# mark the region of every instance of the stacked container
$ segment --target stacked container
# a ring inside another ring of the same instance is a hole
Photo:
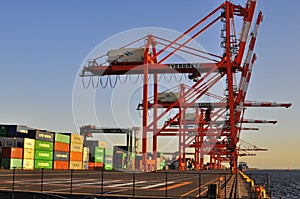
[[[38,130],[33,130],[36,132],[30,132],[34,134],[35,134],[36,141],[35,144],[35,161],[34,168],[37,169],[43,168],[46,169],[52,169],[53,165],[53,146],[54,134],[51,132],[42,131]]]
[[[28,132],[28,127],[23,125],[8,125],[6,126],[7,130],[7,137],[13,137],[26,138],[30,138],[29,131]]]
[[[88,170],[89,158],[89,148],[87,147],[83,147],[83,170]]]
[[[70,163],[69,168],[71,169],[78,170],[82,170],[83,166],[83,136],[82,136],[78,134],[71,134],[70,151]]]
[[[112,170],[113,168],[113,149],[107,148],[106,147],[105,152],[104,165],[104,169],[107,170]]]
[[[34,169],[34,165],[35,149],[35,139],[25,138],[23,138],[23,142],[19,142],[23,144],[23,170],[32,170]]]
[[[55,136],[54,150],[53,165],[53,169],[65,170],[69,169],[69,165],[70,155],[69,151],[70,149],[70,137],[71,136],[67,135],[56,133]]]
[[[3,167],[5,169],[11,169],[15,168],[18,169],[22,169],[22,164],[23,152],[23,148],[15,147],[2,147],[2,152],[1,167]]]

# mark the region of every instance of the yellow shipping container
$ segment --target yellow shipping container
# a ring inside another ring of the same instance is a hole
[[[83,152],[83,144],[81,143],[82,144],[78,143],[71,143],[70,147],[70,151],[75,152]]]
[[[24,139],[24,149],[35,149],[35,139],[25,138]]]
[[[23,159],[34,159],[34,154],[35,156],[34,152],[35,153],[34,149],[30,149],[26,148],[24,150]]]
[[[89,152],[89,148],[87,147],[83,147],[83,154],[87,154],[88,156]]]
[[[23,170],[33,170],[34,168],[34,159],[23,159]]]
[[[99,145],[98,146],[102,148],[107,148],[107,143],[103,141],[99,141]]]
[[[83,162],[79,161],[70,161],[69,168],[70,169],[78,170],[82,170],[83,166]]]
[[[88,162],[89,160],[89,148],[85,147],[83,147],[83,160],[84,162]]]
[[[71,137],[71,143],[78,143],[83,144],[83,136],[78,134],[73,134],[72,132]]]

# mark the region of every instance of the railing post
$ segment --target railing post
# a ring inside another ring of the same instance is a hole
[[[73,169],[71,169],[71,178],[70,182],[71,180],[70,185],[70,194],[72,194],[73,180]]]
[[[103,195],[103,191],[104,179],[103,181],[104,175],[104,170],[102,167],[101,172],[101,196]]]
[[[41,177],[41,190],[39,191],[43,192],[43,188],[44,174],[44,168],[42,168],[41,171],[42,172]]]
[[[135,195],[135,172],[133,170],[133,193],[132,194],[134,198]]]
[[[12,182],[12,199],[14,199],[14,195],[15,183],[15,171],[16,167],[13,167],[13,171]]]
[[[227,176],[225,172],[225,185],[224,190],[225,188],[224,192],[225,190],[225,199],[226,199],[227,195],[226,197],[227,193],[227,190],[226,192],[227,188]]]
[[[13,171],[12,182],[12,190],[14,193],[15,183],[15,171],[16,167],[13,167]]]
[[[167,189],[168,187],[168,175],[166,171],[165,174],[165,197],[168,197]]]
[[[201,198],[201,174],[199,170],[199,177],[198,175],[199,179],[198,178],[199,181],[199,198]]]

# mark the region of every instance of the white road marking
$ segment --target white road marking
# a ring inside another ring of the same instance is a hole
[[[142,187],[140,188],[143,189],[148,189],[161,186],[165,185],[166,183],[157,183],[159,184],[150,185]],[[171,181],[167,183],[169,186],[169,184],[173,184],[174,182],[175,181]]]
[[[133,185],[133,182],[128,182],[130,183],[125,183],[113,185],[107,186],[105,187],[119,187],[129,185]],[[145,181],[137,181],[139,182],[135,182],[135,184],[139,184],[147,182]]]

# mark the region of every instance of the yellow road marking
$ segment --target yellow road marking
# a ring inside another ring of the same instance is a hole
[[[181,195],[181,197],[184,197],[198,190],[200,188],[198,187],[194,189]],[[208,182],[200,187],[201,188],[211,183],[212,183],[212,182],[217,180],[217,178],[215,179],[211,180],[213,181]],[[201,192],[200,194],[202,194]]]
[[[189,184],[191,184],[191,182],[185,182],[181,183],[170,186],[167,187],[167,190],[174,189],[175,188]],[[160,188],[159,190],[166,190],[165,186],[164,188]]]

